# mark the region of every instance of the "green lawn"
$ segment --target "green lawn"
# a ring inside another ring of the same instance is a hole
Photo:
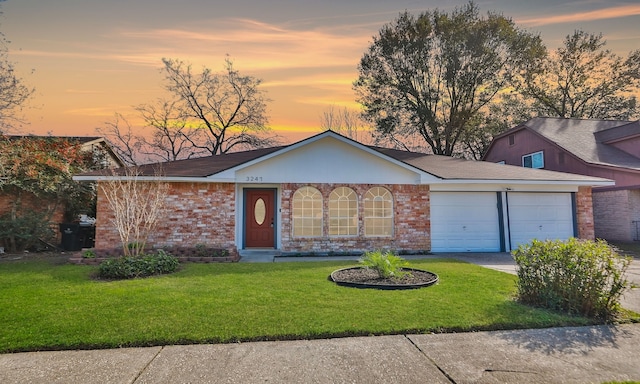
[[[329,281],[328,276],[333,270],[355,264],[351,262],[245,263],[221,264],[187,264],[176,274],[129,281],[96,281],[92,277],[97,267],[69,265],[54,265],[46,261],[0,262],[0,352],[196,343],[212,343],[251,340],[274,340],[361,335],[524,328],[590,324],[590,320],[562,315],[521,305],[514,301],[515,276],[456,261],[431,259],[412,262],[410,266],[436,272],[441,279],[437,285],[416,290],[386,291],[340,287]]]

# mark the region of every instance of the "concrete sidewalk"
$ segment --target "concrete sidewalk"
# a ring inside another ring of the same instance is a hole
[[[447,334],[406,335],[296,341],[130,348],[106,350],[22,353],[0,355],[0,383],[138,383],[431,383],[601,383],[607,381],[640,380],[640,361],[638,351],[640,343],[640,324],[626,325]]]

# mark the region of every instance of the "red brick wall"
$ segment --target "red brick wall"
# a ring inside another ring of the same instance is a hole
[[[578,230],[578,237],[582,239],[587,239],[591,240],[595,239],[594,218],[593,212],[592,191],[592,187],[579,187],[576,197],[576,210]]]
[[[633,222],[640,220],[640,189],[627,189],[601,190],[595,189],[593,193],[593,204],[595,228],[595,234],[597,238],[627,242],[638,240],[640,234],[636,232],[636,224]]]
[[[35,195],[25,193],[21,198],[22,200],[22,206],[23,210],[47,211],[50,210],[55,209],[51,222],[55,224],[63,222],[65,206],[52,200],[44,200],[35,196]],[[15,199],[14,195],[0,194],[0,215],[1,215],[11,212],[11,207]]]
[[[392,193],[394,208],[394,232],[392,237],[365,237],[364,232],[362,198],[368,189],[376,185],[342,184],[281,184],[281,220],[279,227],[281,234],[281,252],[315,252],[319,253],[384,249],[400,251],[429,251],[431,247],[430,229],[430,194],[428,185],[382,185]],[[149,246],[169,246],[190,247],[201,244],[216,248],[228,249],[233,256],[237,254],[235,243],[235,185],[231,183],[171,183],[164,217],[149,241]],[[320,190],[323,197],[323,236],[314,238],[293,238],[292,233],[292,220],[291,199],[296,189],[308,185]],[[328,198],[332,190],[343,185],[354,190],[358,197],[358,236],[328,236]],[[96,232],[96,250],[107,250],[121,247],[120,239],[110,220],[113,216],[99,187]],[[592,191],[590,187],[580,187],[576,195],[578,234],[579,238],[590,239],[595,238],[594,229]]]
[[[50,223],[55,235],[55,242],[60,243],[59,223],[64,223],[64,215],[65,207],[62,203],[57,203],[53,200],[45,200],[25,192],[21,198],[22,202],[21,206],[23,210],[43,211],[54,210]],[[0,194],[0,216],[10,212],[15,199],[15,196],[7,194]]]
[[[362,198],[368,189],[377,185],[327,184],[281,184],[281,214],[282,252],[320,252],[363,251],[381,249],[415,251],[430,251],[430,230],[429,185],[379,185],[388,189],[393,194],[394,214],[394,233],[392,237],[364,237],[363,210]],[[308,185],[319,190],[323,197],[323,236],[312,238],[293,238],[292,217],[291,202],[294,192],[299,188]],[[358,197],[358,236],[328,236],[328,198],[332,190],[342,186],[346,186],[354,190]]]
[[[193,247],[197,244],[202,244],[216,248],[221,248],[229,250],[231,255],[235,255],[237,251],[234,243],[235,235],[235,185],[230,183],[170,183],[165,210],[157,228],[149,239],[148,246],[153,247],[168,246]],[[122,247],[121,241],[116,229],[111,222],[113,215],[102,191],[98,187],[98,202],[95,246],[97,250],[108,250]]]

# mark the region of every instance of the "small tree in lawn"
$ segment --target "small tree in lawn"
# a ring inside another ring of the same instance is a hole
[[[144,255],[144,251],[150,235],[157,227],[164,211],[168,189],[168,183],[160,181],[160,172],[156,172],[155,177],[142,179],[137,166],[124,169],[124,174],[119,175],[114,172],[111,177],[99,183],[99,187],[105,198],[113,214],[111,221],[117,230],[122,243],[124,256],[137,256]]]

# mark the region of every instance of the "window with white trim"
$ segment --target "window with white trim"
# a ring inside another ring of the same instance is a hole
[[[523,167],[540,169],[545,167],[544,166],[544,158],[543,151],[539,151],[534,153],[522,156],[522,165]]]
[[[364,235],[369,236],[390,237],[393,233],[393,200],[391,192],[382,187],[373,187],[365,193],[363,201],[364,215],[363,219],[364,225]]]
[[[358,206],[357,195],[351,188],[345,187],[338,187],[332,191],[329,197],[329,236],[354,236],[358,234]]]
[[[294,193],[292,201],[293,237],[318,237],[322,236],[323,217],[322,196],[320,192],[315,188],[308,186],[299,189]]]

